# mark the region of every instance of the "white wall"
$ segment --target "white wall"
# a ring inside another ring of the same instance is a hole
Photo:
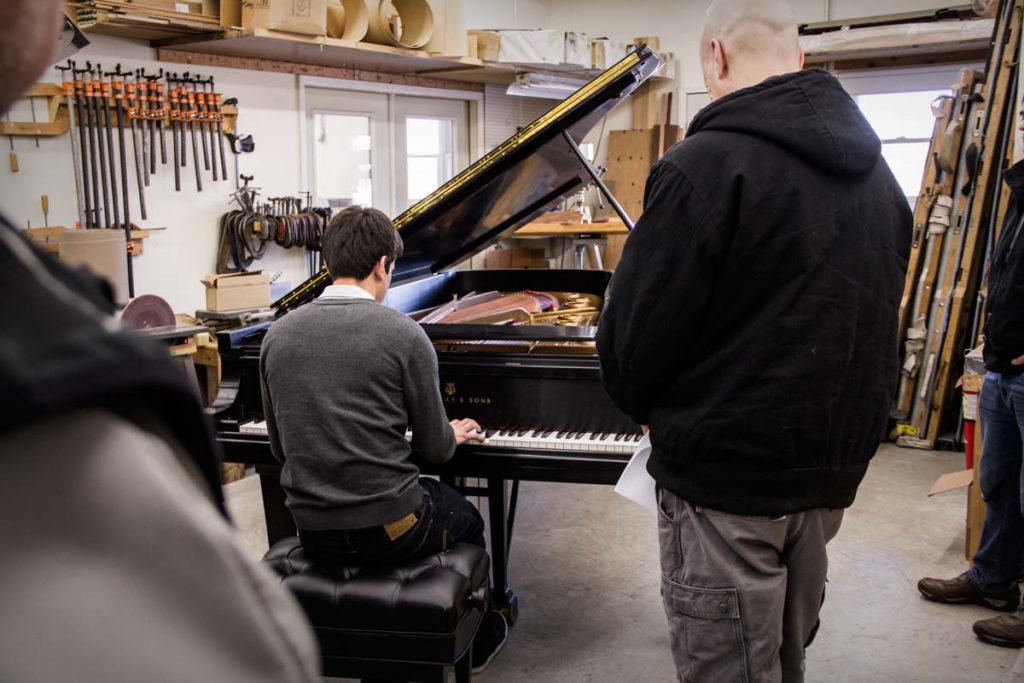
[[[234,188],[234,173],[229,164],[230,182],[213,183],[209,174],[204,175],[204,192],[197,194],[192,176],[183,176],[183,192],[175,194],[171,166],[163,167],[146,192],[150,221],[139,221],[134,192],[132,196],[134,220],[145,228],[165,228],[146,241],[144,255],[135,259],[137,293],[153,293],[166,298],[177,312],[188,312],[204,306],[204,294],[198,279],[214,271],[220,218],[228,209],[228,195]],[[675,52],[679,61],[678,87],[699,86],[701,80],[695,52],[703,14],[711,0],[647,0],[630,4],[619,0],[467,0],[464,5],[469,28],[524,28],[545,27],[571,29],[626,40],[643,35],[660,35],[662,49]],[[216,76],[221,93],[240,100],[239,129],[254,136],[257,153],[242,157],[241,173],[255,176],[266,197],[297,193],[311,188],[300,187],[300,121],[298,80],[296,76],[238,70],[201,68],[192,70]],[[50,197],[50,224],[72,226],[75,220],[74,193],[68,137],[44,140],[36,151],[30,138],[16,141],[22,172],[13,175],[5,164],[0,165],[0,207],[16,225],[43,225],[38,200],[43,193]],[[800,21],[898,12],[949,5],[935,0],[791,0]],[[76,58],[112,66],[119,62],[132,67],[156,68],[153,50],[141,44],[91,34],[92,45]],[[297,285],[306,277],[304,251],[285,251],[272,244],[260,267],[270,272],[283,271],[282,279]],[[631,127],[629,105],[622,105],[608,121],[607,130]],[[60,82],[59,73],[46,74],[41,80]],[[163,65],[171,70],[186,71],[182,65]]]
[[[140,220],[134,177],[129,180],[133,222],[144,228],[164,228],[145,241],[145,254],[134,259],[136,293],[161,295],[179,312],[191,312],[205,306],[205,294],[198,280],[214,271],[220,218],[229,208],[229,193],[235,189],[233,159],[228,152],[229,181],[213,183],[211,174],[203,172],[203,192],[197,193],[189,146],[189,167],[183,170],[181,193],[175,193],[172,165],[161,166],[145,192],[149,221]],[[202,68],[191,71],[217,77],[219,91],[240,101],[239,129],[254,136],[256,153],[242,156],[241,174],[254,175],[265,196],[281,196],[307,189],[300,186],[298,89],[295,76],[248,71]],[[21,171],[14,175],[4,163],[1,171],[0,203],[6,216],[21,228],[30,220],[33,227],[43,226],[39,197],[46,193],[50,199],[50,225],[74,226],[76,214],[69,136],[42,140],[38,151],[29,137],[16,139]],[[80,63],[89,60],[109,68],[120,62],[126,67],[158,68],[152,50],[143,44],[91,35],[92,44],[75,57]],[[261,264],[264,271],[283,272],[282,279],[298,284],[306,277],[304,250],[284,250],[272,244]],[[40,80],[60,83],[58,72],[45,74]],[[169,70],[184,71],[189,67],[164,64]]]

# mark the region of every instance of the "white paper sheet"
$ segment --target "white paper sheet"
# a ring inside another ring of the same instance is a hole
[[[651,450],[649,434],[645,434],[638,447],[616,485],[615,492],[653,511],[657,511],[656,483],[647,470],[647,463]]]

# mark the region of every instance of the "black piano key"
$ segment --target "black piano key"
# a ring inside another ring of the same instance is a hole
[[[608,440],[610,438],[611,434],[606,433],[600,435],[599,439],[602,441]]]
[[[518,437],[523,437],[531,430],[527,430],[525,429],[517,432],[516,435]]]
[[[615,441],[622,441],[625,437],[625,435],[621,434],[616,434],[615,437]]]
[[[575,439],[580,440],[585,436],[585,433],[583,432],[579,432],[575,437]]]
[[[545,439],[551,437],[554,432],[550,430],[548,431],[544,431],[540,436],[540,438]]]

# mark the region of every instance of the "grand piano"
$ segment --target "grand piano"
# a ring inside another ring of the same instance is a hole
[[[614,484],[642,436],[639,427],[613,405],[603,389],[594,341],[611,272],[579,270],[463,270],[459,265],[587,184],[595,182],[628,226],[630,221],[577,145],[596,124],[661,67],[661,61],[646,45],[641,47],[394,220],[406,245],[385,304],[418,320],[435,346],[439,361],[441,393],[451,418],[474,418],[487,430],[488,444],[459,447],[453,460],[441,466],[420,463],[425,473],[438,475],[467,494],[487,496],[495,601],[514,622],[517,611],[516,598],[508,584],[507,563],[520,481]],[[218,333],[223,369],[222,389],[213,408],[225,461],[254,464],[260,477],[270,544],[295,532],[279,483],[280,467],[270,452],[260,393],[258,364],[261,341],[272,323],[264,323]],[[330,282],[324,271],[273,304],[279,317],[316,298]],[[471,306],[483,300],[483,308],[504,295],[546,302],[546,309],[473,317]],[[470,478],[487,484],[468,486]]]

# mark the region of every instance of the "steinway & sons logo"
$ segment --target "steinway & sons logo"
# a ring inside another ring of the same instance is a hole
[[[462,405],[466,404],[477,405],[490,405],[492,400],[488,397],[474,397],[457,396],[457,389],[454,382],[447,382],[444,388],[444,402],[451,405]]]

